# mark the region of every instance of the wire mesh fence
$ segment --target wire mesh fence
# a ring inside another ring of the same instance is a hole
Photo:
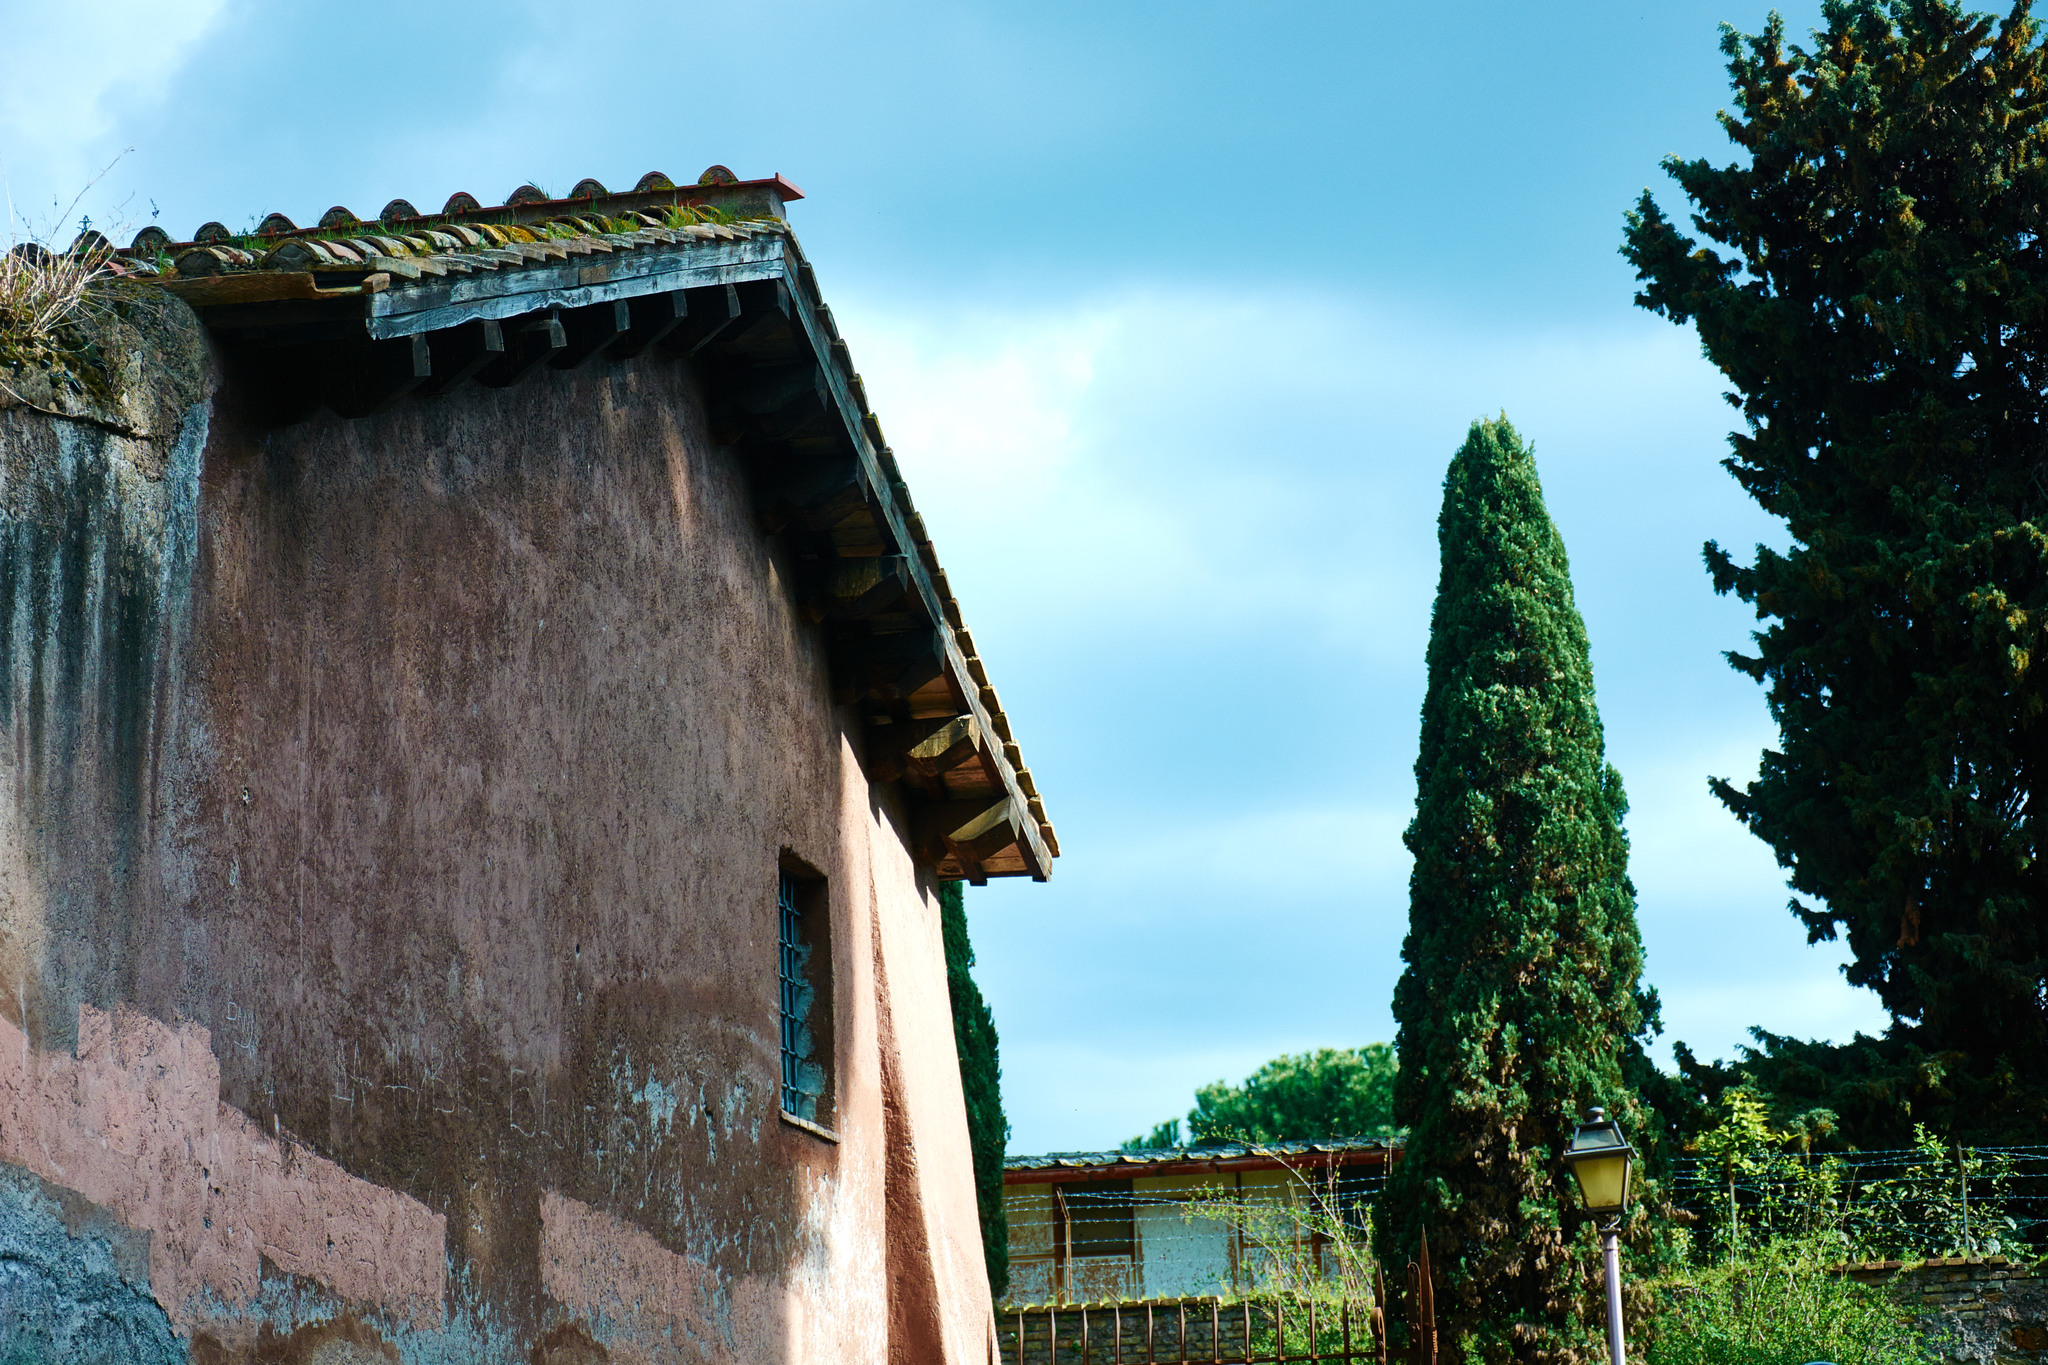
[[[1674,1203],[1696,1215],[1696,1239],[1704,1237],[1706,1253],[1735,1254],[1742,1245],[1784,1237],[1825,1236],[1837,1241],[1846,1257],[1864,1259],[2013,1255],[2048,1249],[2048,1146],[1965,1147],[1928,1140],[1907,1148],[1840,1153],[1747,1153],[1732,1157],[1687,1157],[1674,1163],[1669,1191]]]

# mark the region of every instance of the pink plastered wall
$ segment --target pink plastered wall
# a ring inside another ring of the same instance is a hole
[[[446,1285],[445,1219],[403,1194],[359,1179],[297,1144],[262,1131],[250,1117],[219,1102],[219,1071],[206,1029],[188,1025],[175,1028],[131,1011],[106,1012],[88,1006],[80,1008],[78,1054],[35,1051],[20,1028],[0,1017],[0,1158],[79,1193],[150,1237],[151,1288],[181,1334],[208,1317],[210,1304],[234,1307],[258,1292],[261,1258],[321,1284],[343,1299],[374,1306],[422,1326],[440,1322]]]

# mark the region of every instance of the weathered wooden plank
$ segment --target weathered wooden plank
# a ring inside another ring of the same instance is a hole
[[[389,289],[390,276],[381,272],[369,274],[356,283],[333,288],[322,287],[312,272],[256,272],[159,281],[155,285],[197,307],[295,300],[317,300],[359,298]]]
[[[547,307],[581,307],[675,289],[739,283],[780,277],[784,270],[785,238],[772,236],[743,241],[620,254],[598,263],[572,262],[449,279],[378,294],[371,304],[369,330],[374,337],[394,336],[435,329],[479,317],[505,318]]]

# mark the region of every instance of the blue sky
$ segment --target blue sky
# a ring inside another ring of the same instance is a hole
[[[368,214],[396,195],[434,206],[458,188],[493,203],[520,182],[629,184],[644,171],[784,173],[810,194],[792,213],[936,539],[1068,850],[1050,884],[999,883],[969,896],[982,982],[999,1020],[1015,1152],[1105,1147],[1188,1107],[1194,1087],[1289,1050],[1391,1039],[1388,1003],[1405,922],[1408,820],[1441,472],[1472,418],[1504,410],[1533,441],[1588,624],[1611,753],[1627,783],[1641,921],[1671,1038],[1725,1057],[1750,1027],[1835,1039],[1883,1024],[1873,999],[1841,982],[1837,948],[1805,946],[1771,857],[1705,794],[1706,775],[1748,776],[1771,733],[1759,691],[1719,662],[1752,623],[1708,588],[1698,550],[1778,537],[1718,466],[1732,415],[1692,336],[1632,308],[1621,215],[1646,185],[1673,207],[1661,155],[1729,155],[1713,117],[1726,98],[1715,25],[1760,26],[1761,2],[1216,4],[415,3],[390,13],[232,0],[0,0],[0,158],[14,206],[37,228],[106,162],[132,147],[85,201],[98,224],[243,225],[274,209],[305,223],[336,202]],[[1802,33],[1818,4],[1785,8]]]

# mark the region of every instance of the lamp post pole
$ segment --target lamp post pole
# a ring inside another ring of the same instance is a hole
[[[1620,1275],[1618,1244],[1619,1219],[1602,1224],[1601,1237],[1605,1276],[1608,1338],[1610,1351],[1610,1365],[1626,1365],[1621,1298]]]
[[[1619,1234],[1628,1208],[1634,1152],[1618,1124],[1610,1120],[1602,1107],[1588,1109],[1586,1119],[1574,1133],[1563,1158],[1577,1183],[1585,1210],[1598,1220],[1605,1281],[1610,1365],[1626,1365],[1619,1264]]]

